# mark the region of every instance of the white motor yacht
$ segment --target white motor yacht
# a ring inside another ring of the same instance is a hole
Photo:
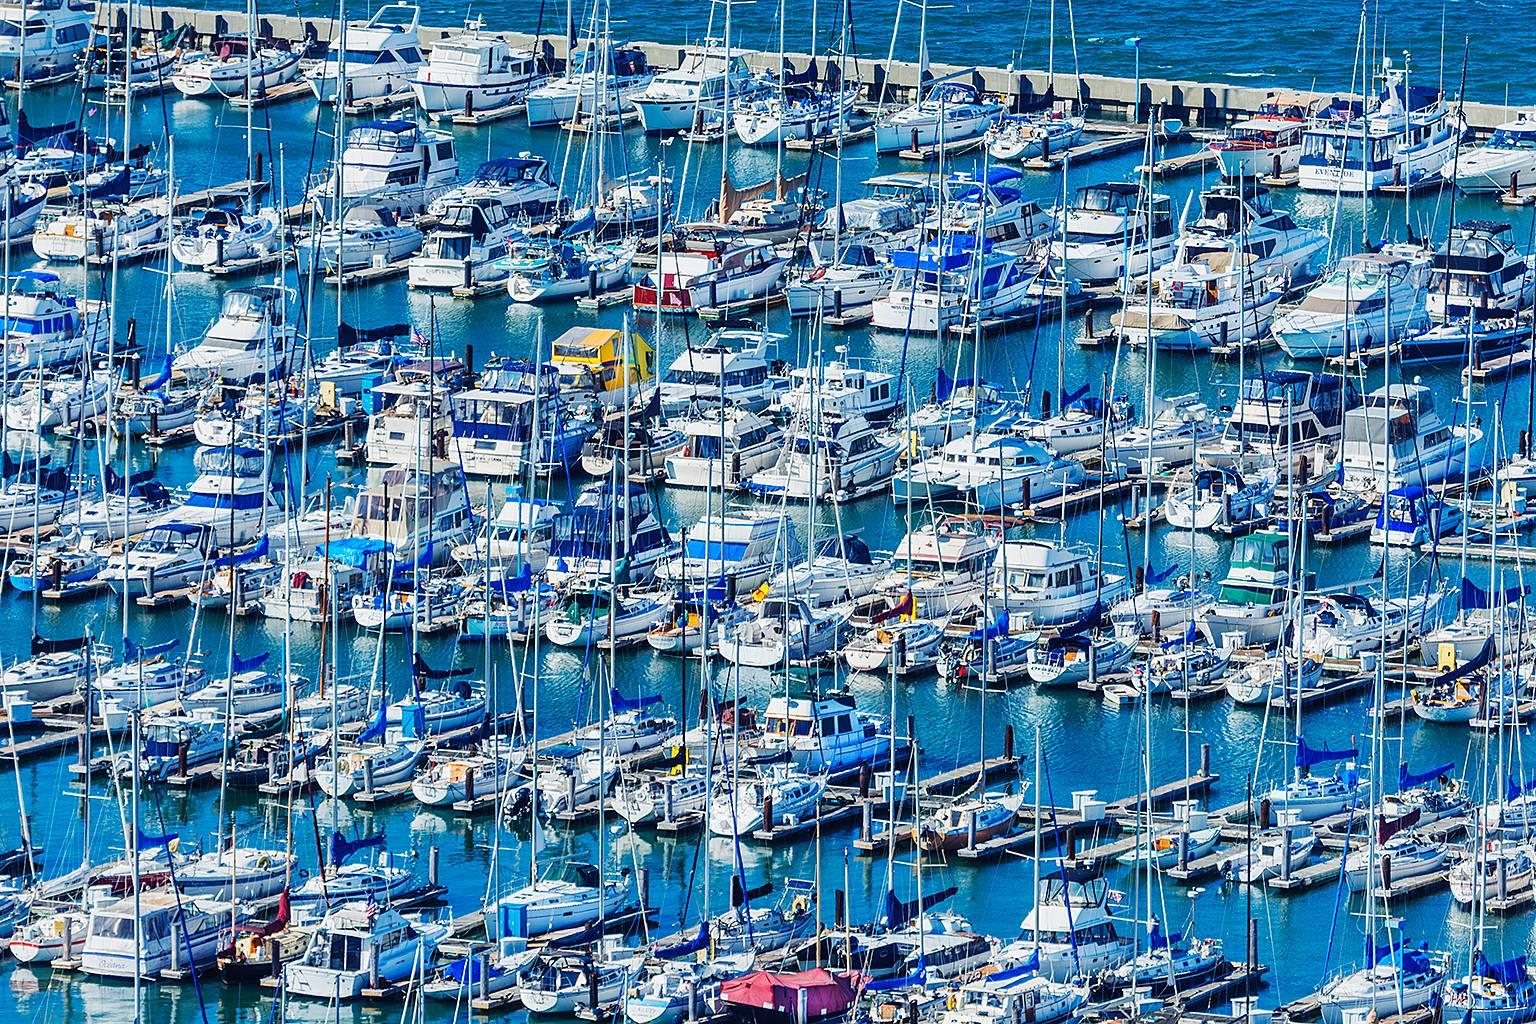
[[[463,30],[441,39],[432,46],[427,61],[410,84],[419,108],[430,114],[470,114],[500,110],[525,101],[546,79],[535,53],[529,49],[514,48],[501,36],[484,32],[483,17],[467,21]]]
[[[347,104],[398,96],[409,91],[424,63],[418,29],[420,10],[416,5],[397,1],[379,7],[367,22],[348,24],[345,35],[346,52],[328,54],[325,60],[306,75],[306,80],[319,102],[326,104],[341,102]],[[344,79],[346,96],[338,95]]]

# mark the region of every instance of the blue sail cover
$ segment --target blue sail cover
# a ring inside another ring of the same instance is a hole
[[[271,651],[265,651],[244,659],[236,654],[231,660],[231,666],[233,674],[238,674],[254,670],[264,664],[270,656]]]
[[[710,941],[709,921],[705,920],[694,937],[683,942],[655,949],[653,954],[661,959],[668,960],[678,959],[707,948]]]
[[[1519,601],[1531,591],[1528,585],[1520,585],[1508,588],[1500,595],[1495,595],[1464,578],[1461,582],[1460,607],[1463,611],[1493,608],[1497,604],[1511,604]]]
[[[126,661],[135,661],[151,658],[166,653],[175,648],[180,644],[179,638],[173,638],[158,644],[141,646],[137,644],[129,637],[124,637],[124,655]]]
[[[926,984],[926,964],[924,959],[920,958],[918,968],[912,975],[872,980],[865,983],[864,991],[887,991],[922,986]]]
[[[1085,384],[1077,390],[1070,393],[1063,390],[1060,397],[1061,409],[1066,410],[1079,404],[1087,397],[1092,385]]]
[[[641,710],[661,702],[663,698],[659,695],[649,694],[642,695],[635,699],[628,699],[615,687],[610,689],[610,698],[613,710],[615,714]]]
[[[1495,963],[1490,963],[1481,951],[1478,951],[1472,974],[1482,977],[1490,978],[1507,986],[1519,984],[1527,980],[1526,957],[1521,956]]]
[[[1440,675],[1435,681],[1435,685],[1443,685],[1463,678],[1481,669],[1490,663],[1495,652],[1493,636],[1489,636],[1485,641],[1483,645],[1476,655],[1463,664]]]
[[[922,913],[955,895],[958,891],[957,887],[951,886],[933,893],[924,895],[921,900],[901,901],[891,889],[886,889],[884,925],[890,929],[898,929],[916,919]]]
[[[1101,625],[1103,610],[1102,602],[1097,602],[1077,620],[1060,626],[1058,636],[1062,638],[1077,636]]]
[[[172,376],[173,356],[167,352],[160,373],[152,380],[144,385],[144,389],[149,391],[158,390],[170,382]]]
[[[1451,761],[1426,772],[1418,773],[1412,772],[1406,762],[1400,763],[1398,776],[1399,790],[1406,790],[1429,783],[1454,771],[1457,762]]]
[[[1153,917],[1148,933],[1148,948],[1153,950],[1162,948],[1175,947],[1182,939],[1182,934],[1177,932],[1169,934],[1162,933],[1160,921]]]
[[[977,379],[969,377],[957,379],[951,377],[941,366],[937,371],[935,386],[935,401],[944,402],[954,394],[957,389],[975,386]]]
[[[342,864],[355,852],[371,847],[382,847],[385,839],[383,834],[379,833],[357,840],[349,840],[341,831],[334,831],[330,837],[329,852],[330,865],[335,866]]]
[[[967,639],[976,640],[985,640],[1007,635],[1009,622],[1006,609],[1000,611],[996,619],[989,625],[976,627],[967,634]]]
[[[1367,934],[1365,938],[1365,965],[1369,968],[1381,963],[1398,951],[1401,947],[1401,941],[1393,942],[1390,937],[1384,945],[1377,945],[1373,935]]]
[[[245,551],[224,556],[216,560],[214,564],[216,568],[228,568],[247,563],[266,556],[270,550],[270,544],[268,535],[263,535],[260,541],[253,547]]]
[[[993,983],[1007,982],[1036,974],[1039,970],[1039,952],[1036,948],[1024,962],[1014,967],[988,975],[988,980]]]
[[[327,545],[317,546],[317,553],[349,567],[361,569],[366,567],[366,563],[371,556],[393,550],[391,544],[380,539],[358,537],[333,540]]]
[[[179,840],[179,833],[166,833],[159,835],[148,835],[140,829],[137,833],[137,847],[141,850],[148,848],[164,848],[169,849]]]
[[[381,695],[374,721],[357,737],[357,742],[365,743],[382,737],[386,730],[387,702]]]
[[[1536,792],[1536,775],[1522,784],[1516,774],[1511,772],[1507,778],[1505,796],[1506,802],[1511,802],[1528,793]]]
[[[1149,588],[1168,579],[1181,570],[1179,564],[1171,564],[1164,568],[1159,570],[1149,568],[1145,575],[1145,583]]]
[[[1326,743],[1320,748],[1309,747],[1305,738],[1301,736],[1296,736],[1296,768],[1310,768],[1316,764],[1321,764],[1325,761],[1342,761],[1360,754],[1359,748],[1351,747],[1341,750],[1329,750]]]

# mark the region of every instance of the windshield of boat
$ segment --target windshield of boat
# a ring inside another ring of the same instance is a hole
[[[1497,129],[1485,146],[1489,149],[1526,150],[1536,150],[1536,124],[1528,129]]]
[[[251,291],[237,290],[226,293],[222,302],[220,316],[224,318],[253,319],[261,319],[271,313],[274,323],[281,323],[279,307],[270,304],[267,297]]]

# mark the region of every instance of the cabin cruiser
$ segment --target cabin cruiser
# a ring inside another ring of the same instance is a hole
[[[1521,185],[1536,182],[1536,120],[1522,112],[1516,119],[1497,125],[1489,139],[1480,147],[1453,153],[1440,170],[1440,176],[1464,193],[1517,193]]]
[[[784,429],[777,423],[745,409],[720,407],[714,411],[706,410],[674,424],[684,433],[686,440],[681,450],[666,457],[664,463],[666,482],[675,487],[734,490],[745,484],[752,475],[776,462],[784,443]]]
[[[373,386],[371,390],[377,411],[370,413],[364,451],[367,463],[374,465],[413,465],[420,456],[435,456],[445,451],[454,426],[449,401],[452,389],[433,372],[420,372],[413,368],[410,372],[399,374],[395,380]],[[438,361],[431,369],[443,374],[446,368]]]
[[[515,220],[524,225],[541,223],[558,212],[563,202],[559,185],[552,179],[548,161],[544,158],[525,151],[514,157],[499,158],[483,162],[469,181],[452,188],[433,199],[427,208],[428,217],[436,219],[446,218],[454,207],[467,203],[482,205],[492,201],[503,210],[508,220]]]
[[[1264,342],[1269,337],[1273,317],[1286,288],[1282,278],[1258,273],[1249,265],[1232,266],[1228,252],[1212,252],[1168,265],[1155,272],[1145,302],[1138,296],[1128,297],[1123,307],[1110,317],[1112,329],[1132,347],[1154,346],[1165,351],[1209,352],[1216,348]]]
[[[749,146],[776,146],[786,141],[825,139],[836,135],[841,125],[845,128],[859,93],[857,82],[840,86],[834,82],[821,88],[803,85],[782,85],[777,93],[736,107],[731,126],[739,140]]]
[[[984,597],[990,617],[1005,609],[1014,628],[1025,624],[1036,627],[1075,623],[1108,608],[1129,594],[1129,579],[1126,575],[1103,572],[1098,554],[1087,545],[1063,545],[1041,540],[1006,540],[997,547],[992,569],[993,588]]]
[[[795,524],[778,509],[751,509],[710,512],[682,533],[683,543],[678,552],[657,566],[657,581],[687,594],[721,593],[728,599],[753,592],[781,566],[802,559],[804,552]]]
[[[992,159],[1000,161],[1030,160],[1058,153],[1077,144],[1085,128],[1085,118],[1069,114],[1066,110],[1058,109],[1042,113],[1019,115],[1005,115],[988,130],[986,137],[986,148]]]
[[[1279,642],[1285,622],[1283,615],[1288,605],[1288,591],[1291,581],[1289,561],[1289,540],[1286,535],[1270,531],[1260,531],[1238,539],[1235,544],[1228,571],[1221,583],[1215,603],[1199,617],[1198,626],[1208,642],[1220,646],[1229,632],[1238,634],[1242,645],[1272,646]]]
[[[1301,484],[1309,483],[1333,464],[1343,432],[1345,416],[1361,405],[1361,397],[1351,377],[1297,370],[1267,370],[1242,382],[1225,432],[1219,441],[1198,447],[1198,459],[1202,464],[1220,468],[1261,469],[1279,464],[1282,475]]]
[[[1411,485],[1426,487],[1480,473],[1488,456],[1484,432],[1479,426],[1447,423],[1436,408],[1434,391],[1424,384],[1404,383],[1376,389],[1365,396],[1364,405],[1346,413],[1340,455],[1345,485],[1376,491],[1385,491]]]
[[[365,485],[359,494],[349,535],[353,538],[384,543],[390,547],[397,563],[404,566],[444,564],[456,546],[470,540],[473,521],[462,470],[456,461],[424,458],[419,467],[411,464],[369,468]]]
[[[877,588],[899,601],[911,598],[912,614],[922,619],[936,618],[969,609],[990,589],[994,572],[992,565],[999,540],[963,518],[946,517],[918,527],[906,535],[891,556],[891,568]]]
[[[1297,225],[1290,213],[1275,209],[1268,190],[1251,182],[1216,186],[1200,194],[1200,211],[1194,222],[1179,234],[1175,263],[1188,262],[1210,254],[1226,254],[1228,267],[1243,267],[1250,275],[1279,277],[1287,289],[1315,278],[1327,256],[1329,237],[1322,231]]]
[[[590,116],[594,110],[616,109],[622,114],[634,109],[634,99],[648,87],[655,76],[648,65],[643,51],[633,47],[593,45],[590,41],[568,57],[564,74],[532,88],[526,97],[527,119],[530,127],[548,127],[574,120],[583,112]]]
[[[618,916],[631,912],[638,904],[633,877],[628,869],[621,870],[618,879],[605,879],[597,865],[566,860],[556,860],[547,866],[543,875],[535,882],[489,900],[485,907],[485,933],[494,941],[510,938],[532,938],[552,932],[582,927],[598,921],[602,915]]]
[[[114,590],[135,597],[199,583],[211,570],[212,560],[216,549],[214,528],[210,523],[190,524],[157,522],[135,539],[122,551],[111,555],[102,575]]]
[[[1511,229],[1509,223],[1473,220],[1463,222],[1450,229],[1447,241],[1433,256],[1425,292],[1425,308],[1431,321],[1440,324],[1470,317],[1479,322],[1514,316],[1529,307],[1536,296],[1536,257],[1519,253],[1507,236]]]
[[[282,251],[285,246],[283,224],[277,211],[267,206],[248,213],[218,208],[207,209],[197,218],[187,223],[171,237],[170,250],[177,263],[184,267],[204,270],[241,261],[261,259]]]
[[[1019,937],[999,953],[1000,958],[1020,963],[1038,954],[1038,975],[1056,982],[1095,975],[1119,967],[1133,955],[1133,941],[1118,934],[1109,909],[1108,881],[1089,870],[1066,866],[1043,875],[1035,906],[1023,920]]]
[[[482,519],[482,526],[474,538],[454,547],[451,552],[453,560],[470,576],[487,577],[493,582],[502,579],[514,579],[526,572],[533,574],[542,572],[547,562],[554,520],[561,506],[552,500],[525,497],[517,486],[509,486],[494,516]]]
[[[655,350],[638,332],[607,328],[578,326],[569,329],[553,340],[548,364],[556,371],[561,396],[569,403],[589,410],[593,418],[628,408],[645,406],[655,387]]]
[[[224,293],[219,314],[198,344],[176,355],[171,367],[174,376],[196,380],[216,379],[227,384],[251,384],[285,377],[291,368],[289,361],[296,358],[297,329],[287,318],[287,307],[296,294],[291,289],[275,284],[232,289]]]
[[[454,138],[447,132],[424,129],[412,120],[374,120],[357,125],[349,130],[339,169],[333,167],[327,179],[310,192],[311,199],[328,212],[338,193],[343,209],[360,204],[384,208],[397,215],[421,213],[434,199],[458,184],[458,162]]]
[[[895,270],[888,292],[872,302],[872,323],[876,328],[937,334],[957,322],[1007,317],[1034,303],[1039,271],[1028,259],[971,235],[949,236],[921,249],[895,249],[889,254]]]
[[[32,248],[38,256],[48,261],[77,263],[103,261],[118,253],[125,256],[149,250],[163,243],[168,236],[169,224],[164,205],[152,202],[130,204],[108,203],[94,205],[78,213],[64,212],[40,222],[33,233]],[[11,232],[17,230],[13,222]]]
[[[902,398],[895,375],[840,358],[808,367],[795,367],[789,371],[789,387],[778,401],[778,407],[789,419],[808,422],[813,413],[817,416],[830,416],[848,420],[858,417],[873,421],[887,418],[901,408]],[[846,356],[846,349],[839,346],[838,356]]]
[[[770,350],[780,344],[785,336],[755,328],[729,327],[712,332],[701,345],[688,344],[674,359],[659,383],[659,398],[662,415],[672,415],[722,407],[759,413],[778,398],[783,388],[783,378],[771,376]]]
[[[23,271],[14,275],[7,283],[3,305],[5,332],[0,344],[3,348],[0,370],[10,375],[26,369],[47,368],[97,355],[105,348],[109,319],[104,303],[80,300],[65,291],[58,275],[47,271]]]
[[[421,253],[408,261],[408,286],[419,289],[471,288],[485,282],[499,280],[507,273],[501,263],[507,254],[510,243],[521,234],[507,208],[495,200],[483,198],[457,202],[448,208],[426,237]]]
[[[424,235],[417,226],[401,223],[390,210],[361,205],[348,209],[339,224],[333,221],[299,237],[295,247],[299,272],[308,273],[313,267],[333,275],[339,268],[344,271],[391,265],[417,252],[422,246]],[[318,379],[329,379],[317,373]]]
[[[1467,128],[1462,112],[1449,110],[1440,88],[1408,85],[1408,67],[1394,68],[1389,58],[1383,60],[1382,76],[1384,88],[1368,111],[1362,112],[1356,104],[1330,107],[1309,122],[1303,137],[1303,149],[1298,168],[1300,188],[1358,196],[1391,185],[1411,186],[1437,175],[1453,153]]]
[[[434,43],[427,61],[410,84],[419,108],[428,113],[475,113],[499,110],[523,101],[546,80],[533,50],[514,48],[500,36],[483,33],[483,19],[477,18],[467,23],[464,29]]]
[[[1458,532],[1464,521],[1464,506],[1449,502],[1435,492],[1414,484],[1388,490],[1380,502],[1370,533],[1370,544],[1412,548],[1427,545]]]
[[[727,89],[733,105],[748,102],[766,91],[766,83],[753,74],[745,62],[749,51],[733,48],[728,52],[712,40],[707,40],[704,46],[687,48],[678,69],[657,75],[631,99],[646,133],[671,133],[698,128],[713,122],[728,122],[733,111],[724,111]]]
[[[1210,143],[1208,148],[1216,155],[1222,176],[1229,180],[1253,180],[1267,176],[1276,178],[1296,172],[1300,161],[1303,137],[1311,104],[1303,98],[1283,94],[1264,100],[1253,116],[1230,125],[1220,138]]]
[[[875,127],[876,153],[890,153],[915,148],[919,149],[976,137],[985,133],[1003,115],[1001,105],[983,100],[975,87],[952,78],[930,81],[920,87],[922,94],[916,103],[885,115],[877,120]]]
[[[849,610],[845,607],[817,608],[804,598],[769,596],[757,605],[755,617],[734,624],[723,632],[717,646],[720,655],[733,664],[751,667],[776,668],[811,659],[838,649],[846,637],[849,626]]]
[[[554,522],[554,535],[545,572],[553,583],[568,581],[605,585],[616,578],[623,582],[647,583],[654,576],[658,565],[675,551],[649,492],[640,484],[605,481],[583,488],[571,508],[559,513]]]
[[[272,492],[269,477],[273,466],[264,451],[246,447],[201,448],[193,459],[199,474],[188,488],[185,500],[170,507],[150,524],[151,528],[169,525],[205,526],[210,530],[213,545],[221,549],[247,544],[284,521],[284,511]]]
[[[728,232],[714,239],[685,240],[680,247],[665,248],[657,256],[657,267],[633,286],[632,302],[638,310],[658,309],[665,314],[688,314],[707,307],[732,304],[764,297],[777,288],[788,264],[788,258],[779,254],[768,241],[735,238]]]
[[[93,24],[94,6],[81,0],[8,0],[0,9],[0,19],[6,30],[0,37],[0,81],[13,82],[46,81],[74,71],[78,61],[95,35]],[[24,23],[26,27],[24,39],[19,29]]]
[[[260,46],[252,53],[247,39],[242,37],[216,38],[211,52],[185,60],[169,77],[170,83],[183,95],[190,97],[213,97],[231,99],[262,96],[275,87],[294,80],[301,72],[301,51],[273,46]]]
[[[90,914],[87,934],[80,955],[80,968],[85,974],[98,977],[155,979],[170,969],[195,970],[213,966],[217,953],[228,946],[232,937],[232,919],[237,917],[226,903],[190,898],[168,888],[148,890],[131,897],[97,906]]]
[[[894,269],[879,257],[872,247],[859,243],[845,245],[833,257],[824,256],[815,245],[810,249],[811,265],[795,272],[784,290],[790,316],[833,315],[871,303],[889,290]]]
[[[578,417],[573,402],[560,393],[558,372],[548,364],[538,367],[520,360],[496,359],[488,362],[477,387],[452,393],[447,404],[452,416],[450,448],[469,476],[516,478],[530,468],[540,474],[555,473],[574,465],[594,431],[590,421]]]
[[[828,775],[836,777],[866,766],[879,767],[890,759],[892,742],[888,720],[882,716],[859,711],[849,696],[840,694],[825,696],[819,699],[771,697],[766,711],[764,733],[752,746],[751,760],[767,763],[787,762],[808,775]]]
[[[892,491],[894,499],[953,504],[974,504],[986,509],[1029,505],[1033,500],[1062,494],[1081,486],[1086,476],[1082,461],[1053,455],[1044,445],[1015,435],[984,431],[957,438],[940,447],[935,453],[898,471],[893,478]]]
[[[421,19],[421,9],[414,4],[396,2],[383,5],[365,22],[347,25],[345,37],[348,49],[343,54],[330,53],[321,64],[304,76],[317,100],[323,103],[342,103],[349,106],[361,100],[375,100],[398,96],[409,90],[424,62],[421,55],[421,37],[417,34],[416,25]],[[346,84],[346,96],[340,95],[343,80]]]
[[[1427,325],[1424,286],[1429,262],[1418,256],[1401,255],[1388,246],[1385,250],[1345,256],[1328,276],[1306,293],[1300,304],[1280,314],[1272,327],[1280,346],[1293,359],[1318,359],[1350,356],[1370,347],[1390,345]]]
[[[890,559],[876,557],[858,535],[849,533],[831,536],[818,543],[812,553],[802,561],[786,565],[772,576],[757,593],[763,596],[773,595],[804,599],[817,608],[858,600],[874,592],[890,568]]]
[[[983,175],[973,172],[956,172],[932,184],[919,199],[923,213],[919,234],[923,241],[932,245],[946,235],[975,237],[1018,253],[1026,253],[1035,242],[1042,241],[1054,232],[1058,226],[1054,215],[1044,210],[1020,188],[1024,172],[1012,168],[992,167]]]
[[[1104,457],[1111,466],[1118,464],[1123,472],[1135,474],[1186,465],[1194,461],[1202,446],[1215,441],[1223,429],[1212,420],[1212,410],[1199,399],[1198,392],[1183,395],[1155,398],[1151,424],[1139,424],[1120,430],[1105,447]]]
[[[817,422],[796,421],[795,434],[781,451],[776,462],[752,475],[746,482],[747,490],[762,499],[783,498],[795,502],[844,501],[884,490],[904,450],[899,434],[878,431],[860,415],[845,419],[835,414],[823,414]]]
[[[328,911],[316,927],[303,954],[282,967],[283,989],[291,995],[340,1003],[361,997],[366,989],[406,983],[433,957],[437,944],[451,932],[448,924],[412,922],[392,907],[362,902],[341,904]]]
[[[1062,268],[1067,277],[1088,284],[1114,283],[1125,277],[1143,277],[1175,256],[1176,231],[1169,198],[1165,195],[1142,196],[1140,188],[1133,183],[1111,182],[1079,188],[1071,204],[1058,218],[1062,225],[1062,237],[1050,243],[1050,264]]]

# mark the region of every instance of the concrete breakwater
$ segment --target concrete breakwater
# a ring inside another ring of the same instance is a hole
[[[1076,100],[1086,115],[1132,121],[1134,113],[1159,112],[1162,117],[1178,119],[1191,126],[1216,127],[1249,116],[1277,92],[1327,101],[1343,94],[1143,77],[1139,82],[1128,77],[1054,74],[1054,98]],[[960,76],[983,91],[1003,98],[1014,109],[1029,109],[1053,96],[1052,78],[1046,71],[929,63],[930,77]],[[245,13],[175,7],[137,8],[137,28],[161,34],[186,25],[199,40],[247,32]],[[847,58],[848,76],[860,80],[870,100],[910,101],[922,79],[918,62]],[[298,43],[309,38],[326,44],[338,34],[335,19],[262,14],[257,18],[259,36]],[[560,66],[568,55],[565,37],[497,30],[495,34],[518,48],[539,48],[553,65]],[[1514,109],[1501,104],[1467,102],[1463,106],[1469,125],[1481,136],[1514,117]],[[631,40],[653,66],[664,70],[679,66],[688,47],[682,44]],[[820,77],[825,74],[828,57],[786,52],[784,60],[799,72],[814,64]],[[421,27],[422,42],[429,47],[461,27]],[[776,52],[744,51],[751,66],[771,69],[777,61]],[[101,15],[120,30],[126,24],[126,12],[119,6]]]

